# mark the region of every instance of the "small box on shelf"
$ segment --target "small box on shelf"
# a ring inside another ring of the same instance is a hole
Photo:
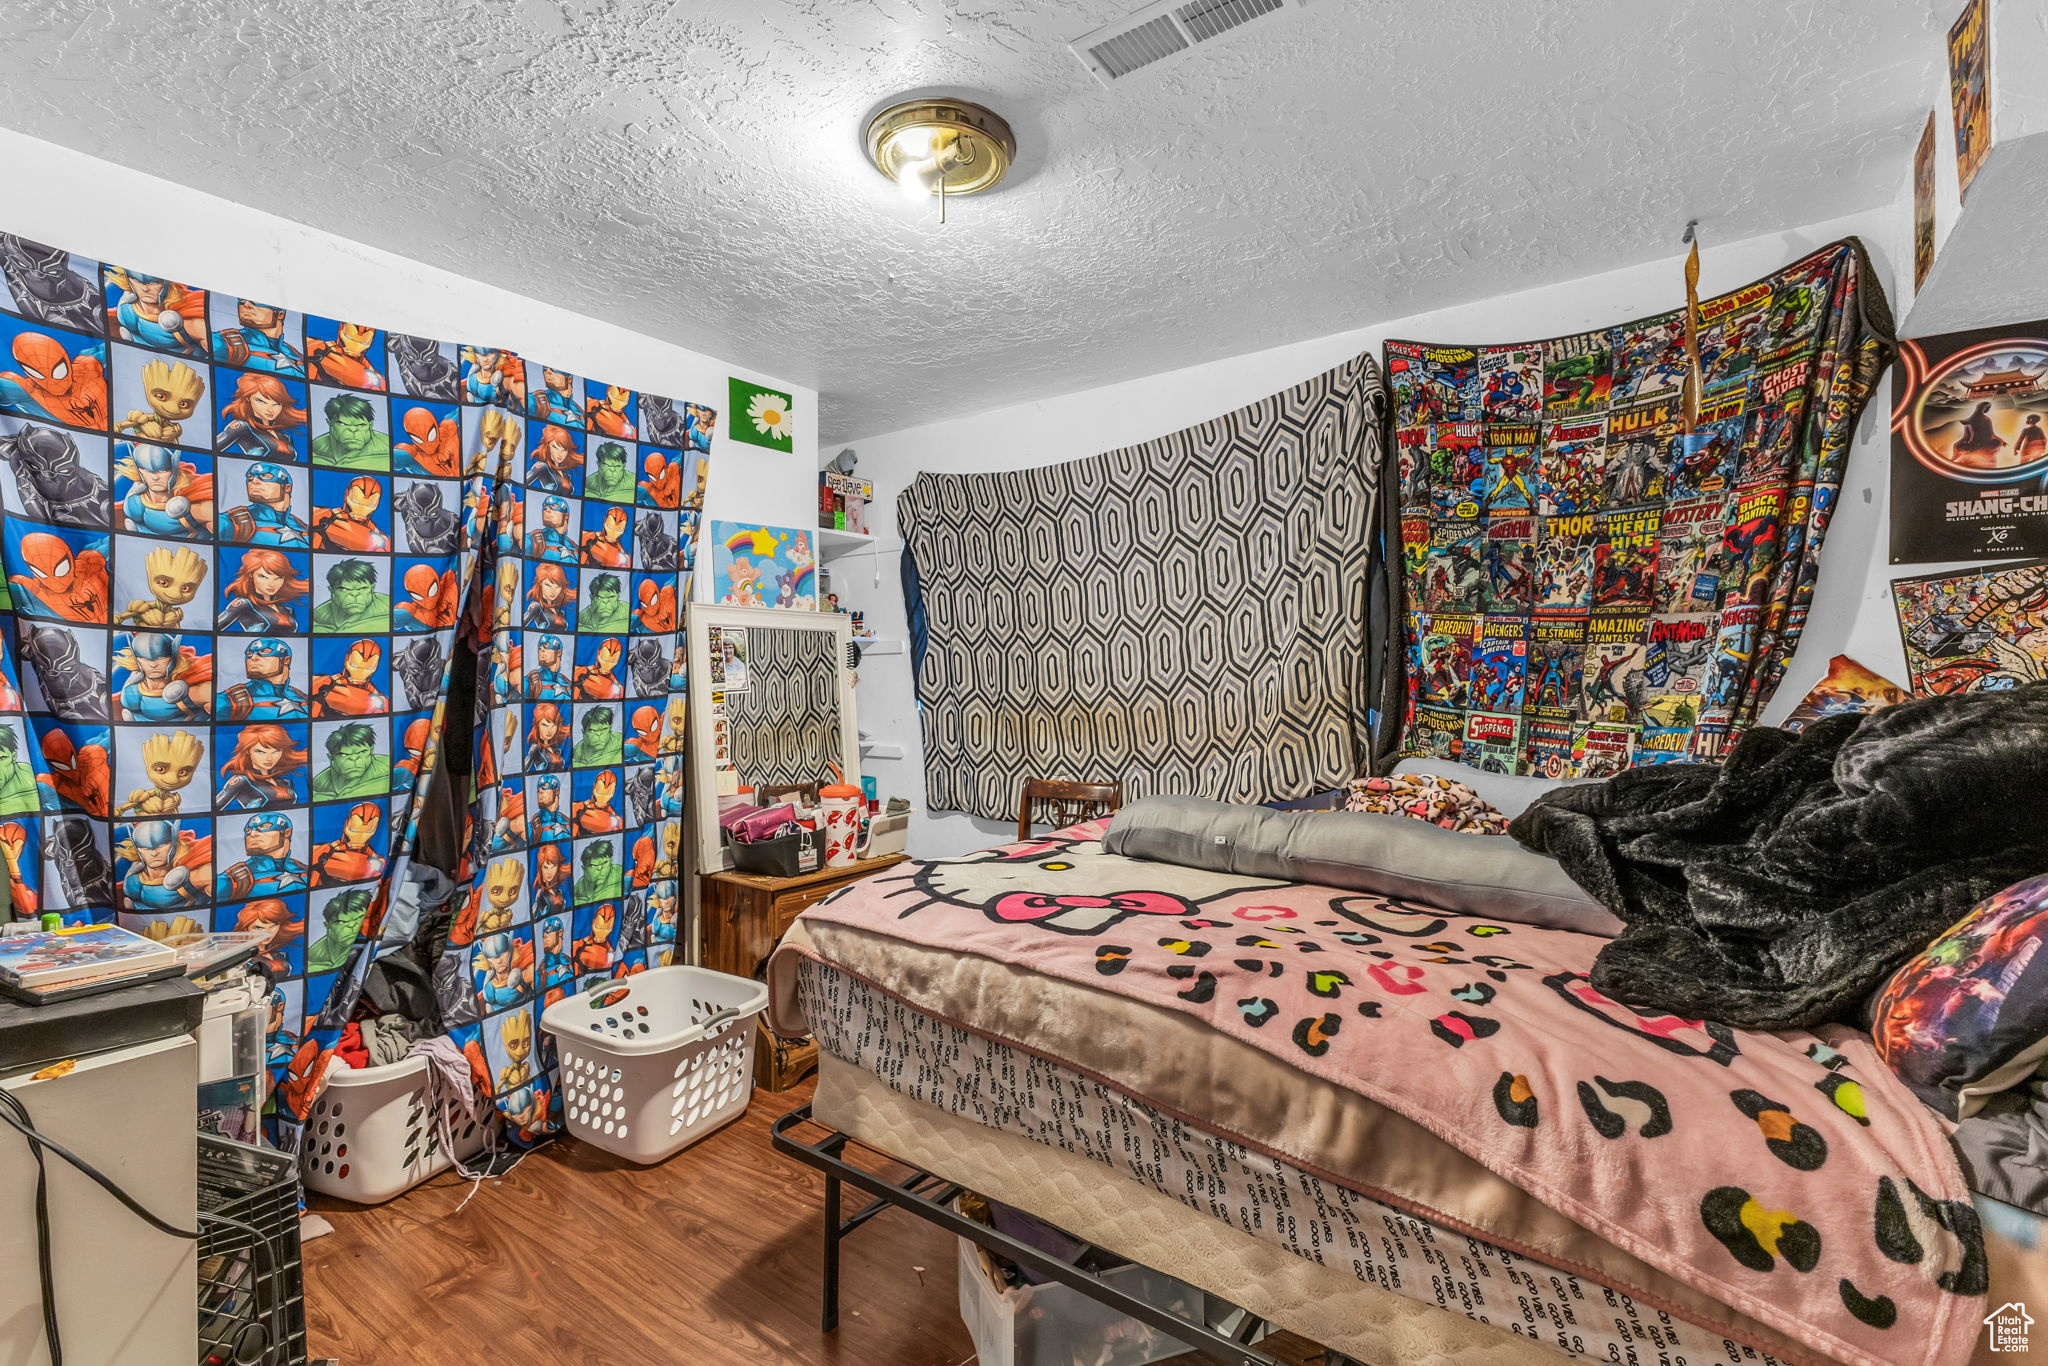
[[[843,531],[865,536],[868,532],[866,510],[873,497],[873,482],[830,470],[820,471],[820,487],[819,508],[821,529]]]

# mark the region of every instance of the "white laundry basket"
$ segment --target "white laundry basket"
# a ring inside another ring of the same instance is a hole
[[[539,1022],[558,1048],[560,1088],[568,1130],[576,1137],[642,1165],[660,1161],[742,1115],[752,1095],[756,1019],[767,1005],[767,989],[762,983],[702,968],[681,965],[654,969],[593,988],[547,1007]]]
[[[335,1067],[308,1117],[300,1143],[300,1170],[306,1188],[365,1205],[384,1202],[483,1149],[490,1140],[493,1123],[462,1122],[454,1127],[455,1154],[445,1151],[436,1134],[425,1058],[409,1057],[392,1064],[360,1069]]]

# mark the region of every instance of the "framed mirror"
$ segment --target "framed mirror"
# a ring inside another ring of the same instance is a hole
[[[846,664],[851,619],[843,614],[691,605],[688,622],[690,731],[700,872],[717,872],[732,866],[719,829],[720,798],[744,789],[784,799],[801,789],[814,802],[818,786],[833,782],[832,764],[856,783],[860,768],[853,686]]]

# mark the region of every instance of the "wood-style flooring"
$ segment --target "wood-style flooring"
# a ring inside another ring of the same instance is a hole
[[[467,1366],[471,1363],[544,1362],[551,1366],[759,1366],[769,1362],[824,1366],[964,1366],[974,1355],[959,1315],[952,1236],[898,1211],[881,1214],[849,1238],[843,1248],[841,1325],[829,1336],[817,1328],[819,1176],[771,1149],[767,1130],[774,1119],[808,1100],[811,1084],[780,1095],[757,1093],[745,1117],[662,1165],[638,1168],[571,1139],[536,1151],[502,1179],[490,1180],[456,1213],[471,1184],[448,1173],[381,1207],[365,1208],[315,1195],[308,1200],[336,1229],[304,1246],[310,1355],[336,1358],[342,1366]],[[1292,1364],[1317,1360],[1312,1346],[1277,1336],[1264,1349]]]

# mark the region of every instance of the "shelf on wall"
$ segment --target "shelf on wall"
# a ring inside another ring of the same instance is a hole
[[[902,654],[906,652],[906,643],[903,639],[880,638],[868,638],[853,636],[851,641],[860,647],[863,656],[872,655]]]
[[[899,743],[880,741],[862,741],[859,746],[861,754],[865,758],[901,760],[906,754],[905,746]]]
[[[819,560],[828,561],[849,554],[874,548],[877,540],[873,535],[821,527],[816,532]]]

